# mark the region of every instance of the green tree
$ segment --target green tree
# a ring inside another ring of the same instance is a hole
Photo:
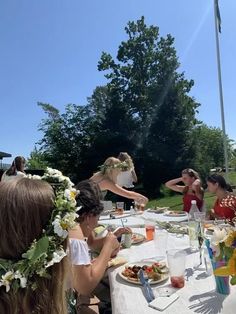
[[[46,169],[46,168],[48,165],[47,158],[45,155],[45,153],[41,152],[36,146],[33,151],[30,154],[30,156],[27,161],[27,167],[28,169],[32,169],[41,170]]]
[[[65,113],[61,113],[54,107],[47,104],[39,103],[38,105],[42,108],[47,115],[47,118],[43,120],[40,125],[39,130],[43,132],[43,137],[40,142],[41,148],[50,166],[57,168],[61,170],[75,181],[86,178],[89,170],[85,168],[86,161],[85,157],[87,152],[91,149],[92,138],[94,137],[95,131],[95,124],[94,115],[89,106],[79,106],[72,104],[67,105],[65,108]]]
[[[107,89],[110,96],[110,112],[119,112],[121,117],[125,117],[121,123],[125,124],[122,129],[129,138],[130,134],[127,128],[127,123],[132,126],[131,137],[135,146],[133,150],[139,165],[142,169],[143,183],[151,195],[158,193],[160,185],[173,171],[178,171],[185,165],[189,165],[192,155],[190,132],[196,122],[195,113],[199,105],[188,94],[194,82],[186,80],[183,73],[178,73],[179,64],[174,46],[174,39],[170,34],[165,38],[159,36],[159,27],[145,25],[144,16],[136,22],[129,22],[125,29],[128,39],[122,42],[118,49],[116,62],[110,54],[104,52],[97,68],[101,71],[108,71],[105,76],[108,80]],[[121,132],[121,126],[117,125],[117,132]],[[107,116],[108,121],[111,121],[111,117]]]
[[[194,128],[192,132],[192,136],[194,140],[195,149],[194,168],[200,172],[204,179],[209,173],[210,169],[219,167],[224,168],[224,159],[223,136],[223,131],[219,128],[207,126],[206,124],[201,124]],[[227,137],[227,146],[229,161],[233,156],[233,141]]]

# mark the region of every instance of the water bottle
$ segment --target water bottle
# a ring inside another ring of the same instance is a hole
[[[199,210],[196,204],[196,200],[192,200],[191,203],[191,207],[190,209],[188,219],[189,217],[188,226],[189,233],[190,249],[193,251],[195,251],[199,249],[199,242],[198,238],[199,232],[199,222],[196,221],[194,215],[194,213],[198,213],[199,211]]]
[[[194,213],[196,213],[200,212],[196,204],[196,200],[192,200],[191,203],[191,207],[189,213],[189,220],[195,220]]]
[[[130,214],[133,215],[135,214],[135,210],[133,206],[130,206]]]

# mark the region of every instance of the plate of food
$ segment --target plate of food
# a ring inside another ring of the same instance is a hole
[[[145,236],[139,233],[132,233],[132,244],[137,244],[142,242],[146,239]]]
[[[121,269],[119,273],[120,277],[126,281],[127,282],[139,285],[141,285],[138,274],[139,270],[142,269],[149,279],[149,283],[152,284],[157,284],[162,282],[169,278],[169,272],[167,267],[165,263],[163,262],[138,262],[134,264],[127,264]]]
[[[165,216],[174,217],[179,217],[186,216],[187,214],[187,212],[183,211],[167,211],[169,212],[165,213]]]
[[[153,213],[160,214],[165,213],[168,209],[169,211],[169,207],[153,207],[155,208],[150,208],[146,211]]]

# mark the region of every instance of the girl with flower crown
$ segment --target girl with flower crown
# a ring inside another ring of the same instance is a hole
[[[101,170],[93,175],[93,176],[89,179],[98,184],[104,196],[107,191],[107,190],[112,192],[115,194],[122,196],[126,198],[135,200],[141,202],[145,205],[148,201],[148,198],[141,194],[133,191],[129,191],[123,188],[117,184],[117,178],[121,171],[129,169],[129,167],[127,163],[120,160],[114,157],[110,157],[109,156],[101,167]]]
[[[0,182],[0,228],[1,232],[0,243],[0,313],[31,313],[40,314],[44,313],[59,314],[67,314],[67,307],[65,293],[68,280],[67,276],[68,272],[67,259],[65,251],[67,243],[66,236],[62,238],[54,234],[51,222],[52,214],[55,209],[55,195],[52,188],[48,183],[41,180],[34,180],[27,178],[20,178],[4,182]]]
[[[103,210],[103,206],[100,201],[100,191],[97,184],[90,180],[86,180],[77,184],[76,188],[79,192],[76,198],[77,204],[80,208],[78,212],[79,216],[77,225],[69,232],[71,261],[73,266],[73,286],[79,294],[78,301],[78,307],[79,313],[85,313],[89,309],[95,313],[95,310],[98,300],[90,295],[99,283],[103,277],[109,261],[112,255],[116,254],[120,247],[120,245],[115,235],[109,232],[105,238],[93,240],[94,247],[102,249],[101,250],[99,255],[92,263],[89,252],[89,246],[91,243],[90,238],[93,238],[93,230],[97,225],[100,214]]]

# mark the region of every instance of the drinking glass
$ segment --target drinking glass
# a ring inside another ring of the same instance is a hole
[[[145,223],[146,237],[148,241],[152,240],[154,239],[155,229],[155,224],[156,226],[155,222],[149,221],[148,221],[146,222]]]
[[[116,202],[116,210],[117,214],[122,215],[124,212],[124,202]]]
[[[184,287],[185,281],[184,277],[185,273],[185,269],[186,255],[185,251],[181,250],[173,249],[167,251],[167,258],[169,269],[171,284],[172,286],[176,288],[180,288]]]

